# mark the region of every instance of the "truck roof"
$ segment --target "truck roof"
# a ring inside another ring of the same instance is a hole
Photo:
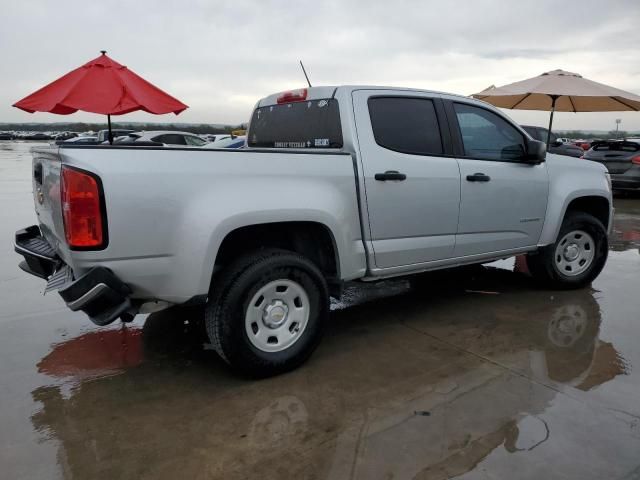
[[[305,100],[317,100],[335,97],[337,90],[345,90],[349,92],[357,90],[387,90],[429,93],[433,94],[453,96],[468,99],[472,98],[463,95],[437,91],[433,90],[412,88],[408,87],[378,86],[374,85],[335,85],[331,86],[305,87],[297,89],[289,90],[275,93],[259,100],[256,107],[262,107],[278,104],[278,98],[288,94],[295,94],[306,89],[306,95]]]

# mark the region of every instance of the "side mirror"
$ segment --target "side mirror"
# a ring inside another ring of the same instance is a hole
[[[539,164],[545,161],[546,155],[546,143],[536,140],[530,139],[527,142],[525,158],[524,159],[525,163],[534,164]]]
[[[554,146],[562,146],[564,144],[560,139],[556,139],[553,143]]]

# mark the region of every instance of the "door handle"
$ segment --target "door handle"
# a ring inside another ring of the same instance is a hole
[[[466,176],[466,180],[472,182],[486,182],[490,181],[491,177],[483,173],[474,173],[476,174]]]
[[[389,170],[382,173],[376,173],[374,177],[375,180],[382,181],[393,180],[402,181],[406,179],[406,175],[395,170]]]

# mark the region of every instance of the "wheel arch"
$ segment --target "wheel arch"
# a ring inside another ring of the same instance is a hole
[[[580,212],[587,213],[595,217],[603,224],[605,228],[608,228],[610,220],[610,202],[606,197],[595,195],[589,195],[575,198],[569,202],[564,212],[563,219],[571,212]]]
[[[228,232],[222,240],[216,252],[211,280],[213,282],[217,273],[224,269],[229,263],[246,253],[267,248],[277,248],[298,253],[306,257],[318,267],[325,277],[333,294],[339,289],[341,274],[339,248],[334,234],[330,227],[322,223],[314,221],[280,221],[252,224],[238,227]]]
[[[592,215],[602,223],[607,231],[610,231],[612,222],[612,207],[611,198],[598,191],[586,191],[582,192],[575,192],[575,194],[565,199],[564,203],[558,202],[549,206],[547,212],[548,220],[543,229],[538,245],[543,246],[551,244],[555,242],[560,231],[563,222],[567,215],[572,212],[583,212]],[[561,208],[557,207],[561,204]]]

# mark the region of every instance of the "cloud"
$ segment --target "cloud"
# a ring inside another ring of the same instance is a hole
[[[45,114],[30,115],[9,107],[13,102],[97,55],[104,48],[115,58],[192,107],[178,117],[178,121],[219,123],[246,121],[256,100],[266,94],[305,85],[297,61],[303,59],[314,84],[370,84],[407,86],[469,94],[493,84],[500,85],[527,78],[556,68],[579,72],[586,77],[640,94],[640,52],[634,43],[640,18],[640,3],[628,1],[551,1],[521,2],[497,0],[439,1],[412,0],[380,1],[299,1],[261,0],[237,2],[209,1],[112,1],[104,2],[34,0],[29,2],[10,2],[0,19],[0,44],[4,45],[0,95],[0,121],[56,121],[62,118]],[[558,116],[558,128],[611,128],[619,114]],[[640,114],[623,114],[626,129],[640,129]],[[512,111],[512,115],[544,123],[545,113]],[[174,117],[154,117],[141,112],[126,116],[132,120],[163,121]],[[98,116],[78,112],[72,118],[80,120],[98,120]]]

